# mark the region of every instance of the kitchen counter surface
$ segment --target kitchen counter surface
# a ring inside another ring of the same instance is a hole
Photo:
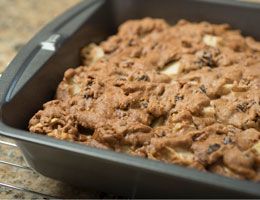
[[[49,0],[0,0],[0,71],[3,71],[8,64],[16,54],[18,50],[46,24],[54,18],[63,12],[70,7],[76,4],[80,0],[55,0],[57,1]]]
[[[0,73],[5,69],[8,64],[13,58],[22,46],[42,28],[45,24],[70,7],[76,4],[80,0],[0,0]],[[99,193],[75,188],[60,182],[43,176],[33,171],[26,169],[14,167],[0,162],[0,182],[3,183],[25,188],[56,197],[65,198],[95,198],[106,197]],[[1,144],[0,145],[0,160],[26,166],[26,164],[23,159],[21,153],[17,147]],[[18,198],[21,199],[43,198],[45,196],[17,190],[13,190],[4,186],[0,186],[0,199]],[[13,143],[13,141],[6,138],[0,137],[0,140]]]

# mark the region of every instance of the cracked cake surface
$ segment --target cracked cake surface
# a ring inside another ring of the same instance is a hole
[[[77,142],[99,148],[112,150],[161,161],[176,164],[235,178],[260,181],[260,44],[251,37],[244,37],[238,30],[234,30],[227,24],[211,24],[207,22],[193,23],[181,19],[174,27],[161,19],[146,18],[139,20],[129,20],[120,26],[117,33],[99,44],[90,44],[81,50],[82,66],[68,69],[57,89],[55,99],[44,104],[42,110],[38,111],[31,119],[29,123],[29,130],[34,133],[43,134],[60,139]]]

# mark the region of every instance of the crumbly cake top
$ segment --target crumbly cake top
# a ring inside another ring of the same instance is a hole
[[[161,19],[146,18],[141,20],[129,20],[120,26],[117,34],[98,44],[90,44],[82,50],[83,66],[68,69],[58,87],[55,99],[44,104],[42,109],[33,116],[29,123],[29,130],[34,133],[42,134],[61,139],[83,143],[91,146],[115,151],[194,168],[240,179],[260,180],[260,44],[251,37],[243,37],[238,30],[232,30],[228,24],[211,24],[207,22],[193,23],[181,19],[176,25],[171,26]]]

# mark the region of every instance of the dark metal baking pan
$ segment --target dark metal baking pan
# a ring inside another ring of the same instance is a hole
[[[234,1],[229,1],[175,0],[141,0],[88,0],[82,2],[56,19],[36,35],[19,53],[2,76],[0,83],[0,109],[1,113],[0,124],[0,131],[2,135],[15,139],[30,166],[38,172],[46,176],[61,180],[72,184],[97,190],[132,197],[183,197],[190,198],[231,197],[235,198],[242,197],[260,197],[260,184],[248,181],[235,180],[214,174],[199,171],[178,166],[103,150],[29,133],[27,129],[28,120],[45,102],[52,99],[56,88],[62,77],[65,70],[69,67],[79,65],[79,48],[90,42],[99,42],[115,32],[118,25],[128,19],[142,18],[147,16],[165,18],[168,22],[173,23],[182,18],[194,21],[206,20],[215,23],[230,23],[233,27],[241,29],[244,34],[260,39],[260,30],[258,26],[260,18],[260,5],[245,3]]]

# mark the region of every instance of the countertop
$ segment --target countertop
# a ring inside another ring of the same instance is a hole
[[[47,23],[70,7],[76,4],[80,0],[4,0],[0,0],[0,73],[3,71],[19,50],[25,43]],[[0,162],[0,182],[29,189],[56,197],[65,198],[96,198],[109,197],[96,192],[81,189],[81,190],[55,180],[43,176],[31,170],[14,167]],[[21,153],[17,147],[1,144],[0,145],[0,161],[4,161],[18,164],[19,165],[26,165],[21,154]],[[11,189],[6,187],[0,186],[0,199],[18,198],[21,199],[44,198],[44,196],[27,192]],[[0,137],[0,140],[13,143],[13,141],[6,138]]]

